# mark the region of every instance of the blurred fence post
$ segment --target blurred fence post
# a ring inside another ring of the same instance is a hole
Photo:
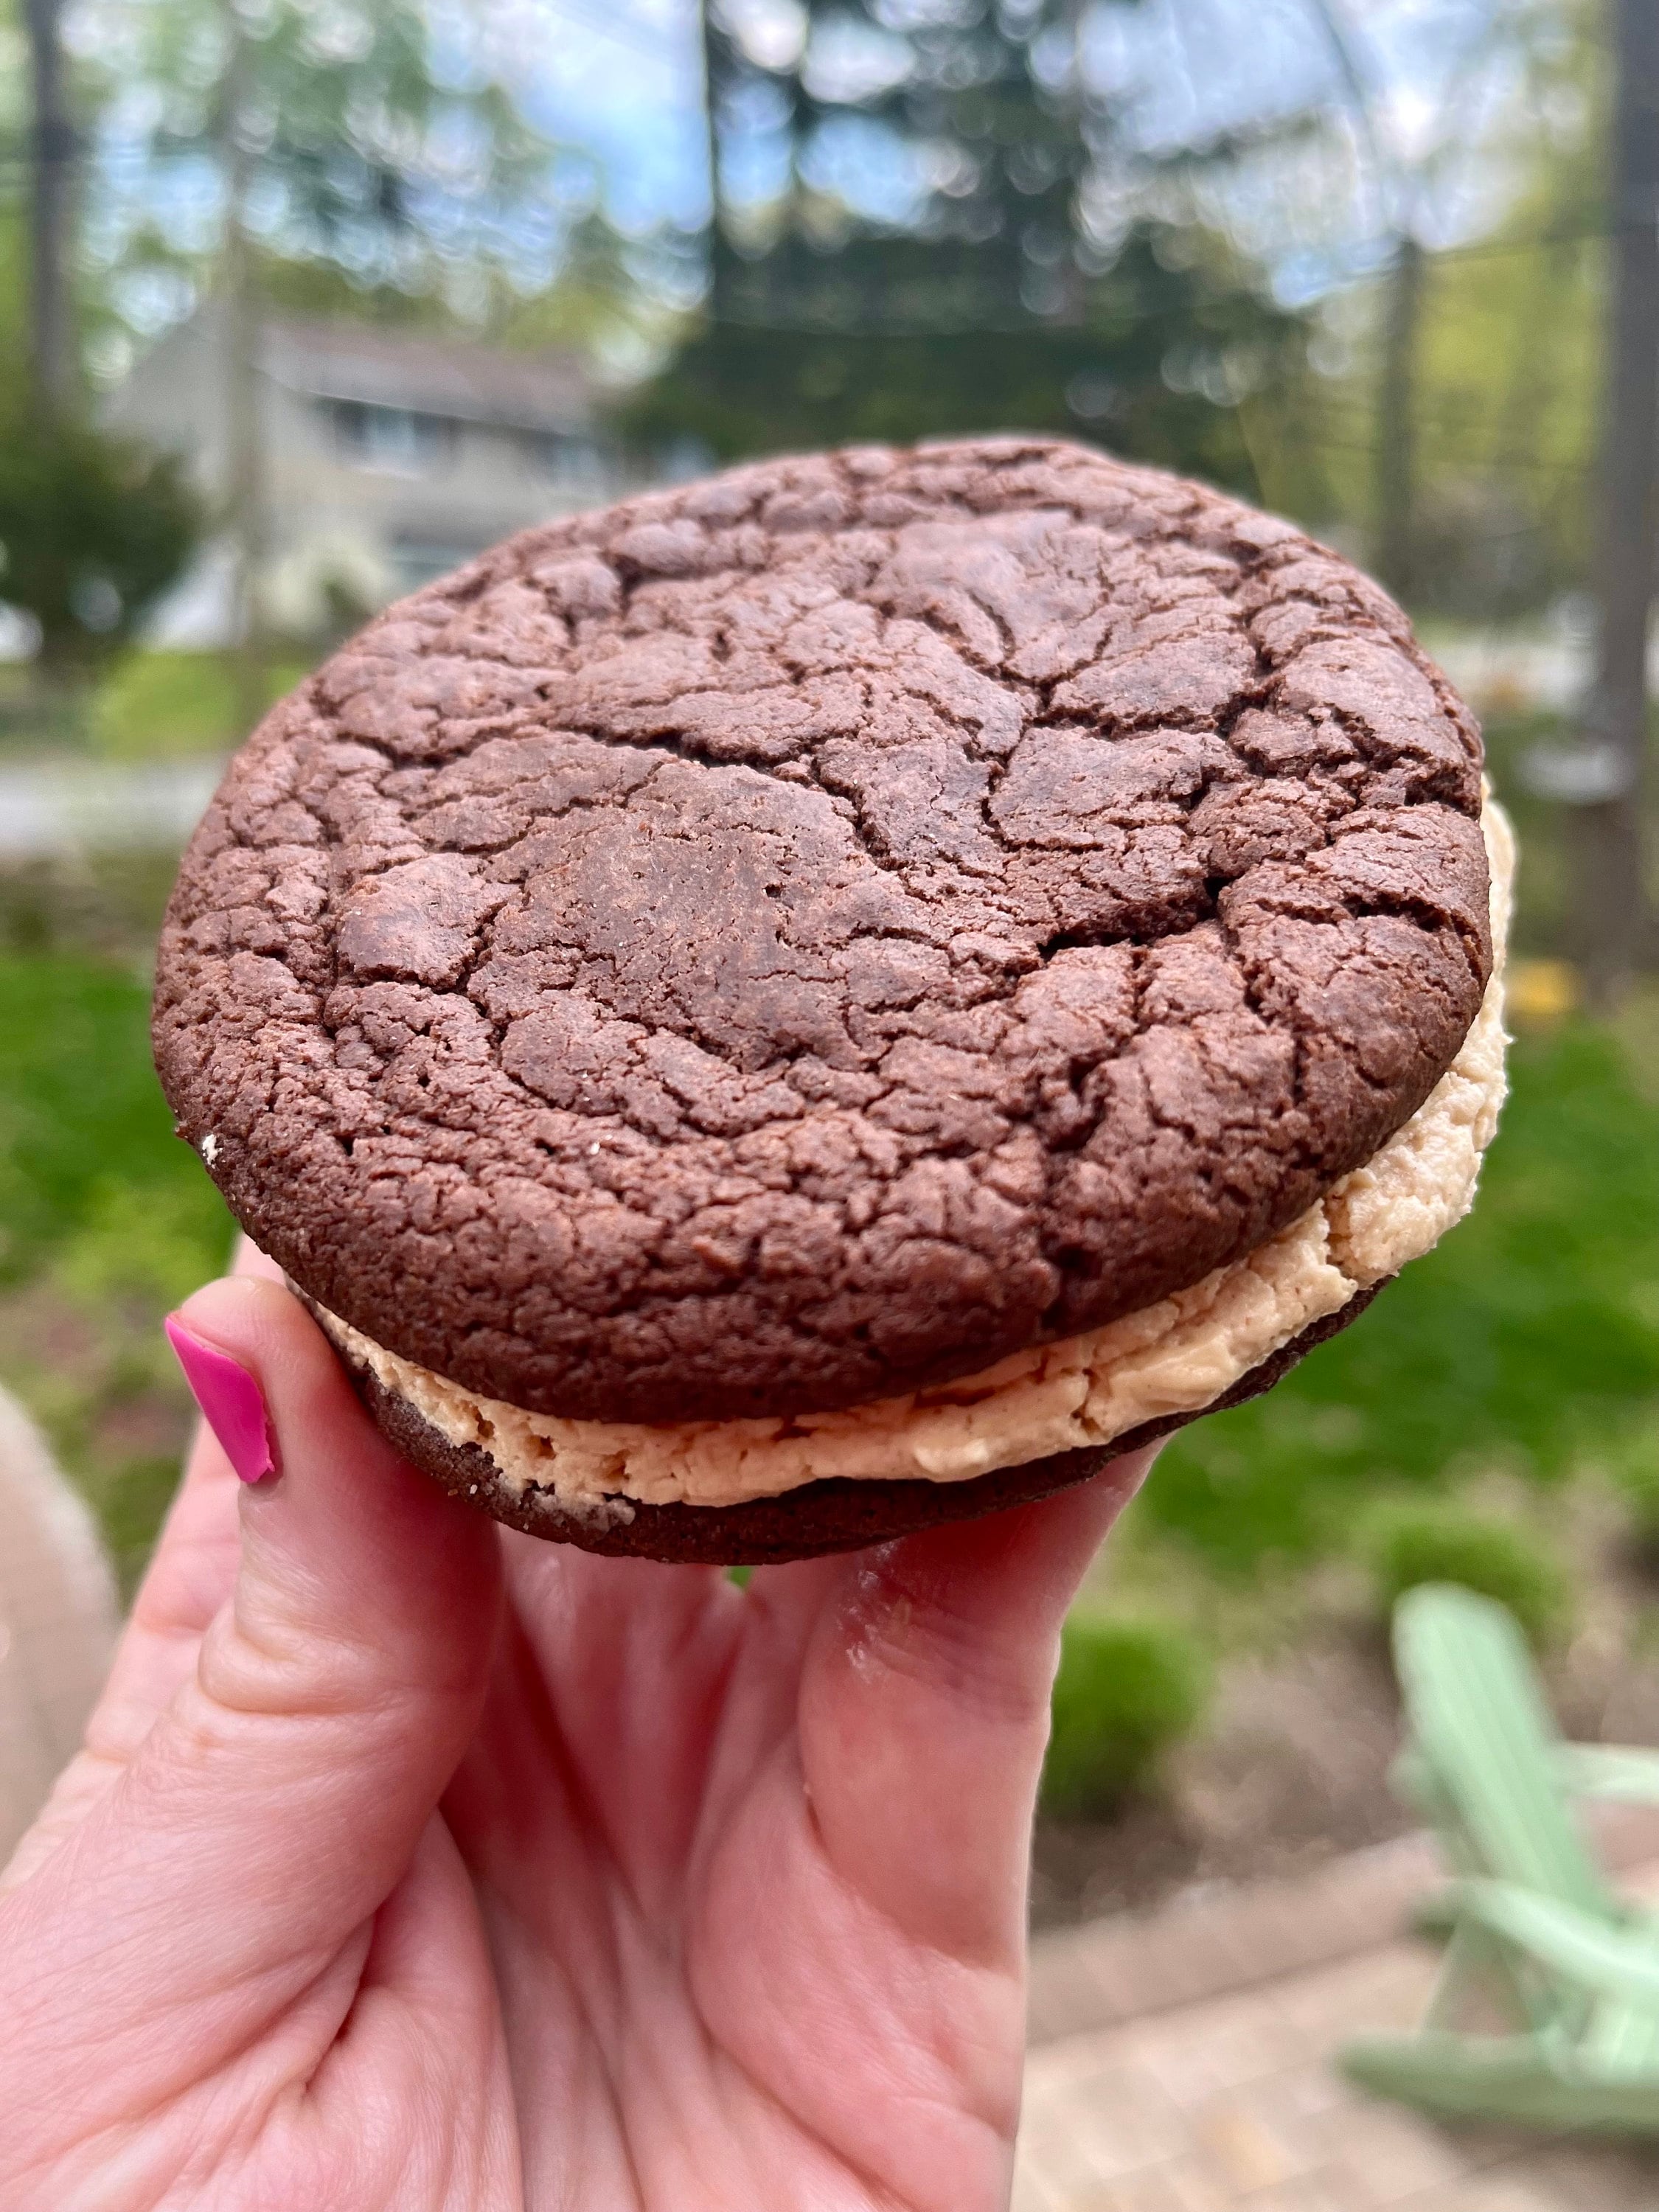
[[[1392,238],[1393,254],[1385,284],[1376,396],[1376,434],[1371,492],[1371,560],[1377,574],[1399,600],[1407,600],[1412,592],[1417,518],[1417,377],[1426,276],[1425,255],[1412,226],[1415,193],[1412,179],[1378,123],[1378,99],[1364,46],[1336,0],[1308,0],[1331,53],[1369,170],[1378,222]]]
[[[1598,659],[1583,734],[1592,798],[1576,811],[1575,932],[1592,999],[1603,1006],[1614,998],[1651,949],[1645,870],[1644,791],[1648,719],[1646,660],[1659,523],[1659,8],[1655,0],[1613,0],[1616,93],[1612,157],[1613,253],[1606,392],[1594,561],[1600,619]]]
[[[1408,602],[1413,590],[1417,513],[1416,484],[1416,437],[1417,367],[1425,277],[1424,249],[1411,232],[1401,230],[1387,287],[1378,395],[1376,495],[1376,565],[1382,580],[1398,599]]]
[[[226,201],[221,271],[226,449],[227,521],[234,555],[234,639],[235,709],[239,738],[252,728],[267,705],[263,592],[266,539],[263,405],[261,372],[262,319],[257,260],[246,225],[246,203],[252,166],[248,115],[253,57],[250,35],[234,0],[228,0],[223,10],[228,40],[221,123]]]

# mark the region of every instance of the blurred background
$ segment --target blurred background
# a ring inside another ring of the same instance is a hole
[[[1040,1915],[1096,1911],[1202,1876],[1273,1869],[1387,1833],[1399,1820],[1382,1782],[1394,1717],[1377,1624],[1394,1590],[1451,1572],[1517,1606],[1580,1734],[1659,1735],[1659,1024],[1647,753],[1659,359],[1659,13],[1644,0],[0,0],[0,1376],[34,1412],[98,1514],[130,1588],[173,1480],[188,1408],[156,1324],[223,1257],[229,1224],[191,1153],[173,1140],[148,1060],[149,953],[178,849],[232,747],[268,703],[374,609],[520,526],[751,454],[821,443],[1010,428],[1061,432],[1212,480],[1292,517],[1382,575],[1485,720],[1494,777],[1523,835],[1513,1097],[1475,1217],[1271,1397],[1179,1437],[1071,1630],[1037,1871]]]

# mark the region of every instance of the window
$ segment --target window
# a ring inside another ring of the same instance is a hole
[[[544,479],[563,489],[590,489],[599,484],[602,475],[601,455],[592,439],[578,434],[556,433],[534,434],[530,442],[536,467]]]
[[[399,593],[412,591],[446,574],[473,559],[486,548],[483,542],[433,541],[401,535],[394,539],[388,550]]]
[[[357,466],[401,474],[422,474],[448,460],[454,447],[456,424],[447,417],[416,410],[356,401],[337,401],[331,405],[337,446],[343,456]]]

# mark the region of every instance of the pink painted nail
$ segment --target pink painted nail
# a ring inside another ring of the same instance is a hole
[[[228,1355],[191,1334],[173,1316],[165,1322],[166,1333],[199,1408],[240,1479],[249,1485],[281,1472],[264,1398],[254,1376]]]

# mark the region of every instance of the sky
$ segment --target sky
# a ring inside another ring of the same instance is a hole
[[[594,155],[604,174],[606,208],[621,227],[634,234],[665,222],[691,230],[705,222],[708,207],[707,137],[697,9],[687,0],[495,0],[490,9],[494,56],[526,115],[556,139],[582,146]]]
[[[1503,179],[1479,149],[1481,119],[1512,90],[1503,59],[1480,62],[1482,37],[1510,0],[1097,0],[1085,13],[1084,60],[1091,82],[1120,102],[1148,149],[1168,148],[1322,104],[1347,118],[1361,89],[1383,164],[1403,173],[1431,171],[1411,211],[1428,244],[1449,244],[1484,227],[1502,199]],[[696,0],[493,0],[494,45],[526,112],[554,136],[585,145],[597,158],[611,215],[629,232],[665,222],[694,229],[708,212],[708,167]],[[1243,232],[1276,233],[1280,289],[1305,296],[1361,270],[1396,216],[1364,159],[1356,159],[1334,203],[1329,174],[1301,186],[1310,205],[1297,208],[1297,179],[1285,171],[1242,179],[1231,215]],[[786,54],[799,47],[799,0],[726,0],[726,13],[753,49]],[[867,136],[841,166],[844,189],[874,211],[890,212],[902,191]]]
[[[1304,305],[1366,277],[1391,257],[1403,221],[1430,246],[1474,236],[1502,210],[1506,179],[1493,126],[1519,82],[1512,42],[1489,34],[1542,15],[1544,0],[1079,0],[1080,67],[1130,144],[1150,156],[1322,109],[1329,126],[1224,165],[1199,191],[1201,213],[1261,261],[1285,305]],[[526,289],[539,289],[556,273],[566,225],[590,193],[625,236],[700,232],[708,215],[708,161],[697,0],[423,0],[440,79],[457,89],[495,82],[545,136],[577,155],[556,164],[548,188],[496,236]],[[111,42],[139,37],[148,0],[71,0],[67,35],[102,62],[112,89],[100,121],[100,190],[88,196],[86,252],[107,276],[125,329],[105,331],[94,374],[118,377],[142,344],[192,309],[195,282],[180,262],[131,249],[147,231],[159,231],[185,260],[210,254],[223,216],[223,173],[208,135],[216,70],[210,6],[197,58],[185,51],[172,79],[122,64]],[[811,88],[833,100],[890,82],[908,49],[869,15],[898,25],[950,0],[874,0],[862,17],[815,5],[810,43],[805,0],[712,0],[752,59],[777,67],[799,62]],[[865,215],[902,222],[927,190],[919,154],[854,106],[817,149],[814,179]],[[758,132],[722,165],[727,189],[763,199],[777,186],[781,139]],[[638,272],[665,306],[690,304],[697,257],[642,252]],[[145,143],[182,99],[198,135],[197,150],[149,161]],[[1099,187],[1097,234],[1103,239],[1146,184],[1132,166]],[[348,30],[370,0],[316,1],[307,13]],[[458,284],[467,282],[464,227],[448,261]],[[438,189],[430,233],[441,237],[449,205]]]

